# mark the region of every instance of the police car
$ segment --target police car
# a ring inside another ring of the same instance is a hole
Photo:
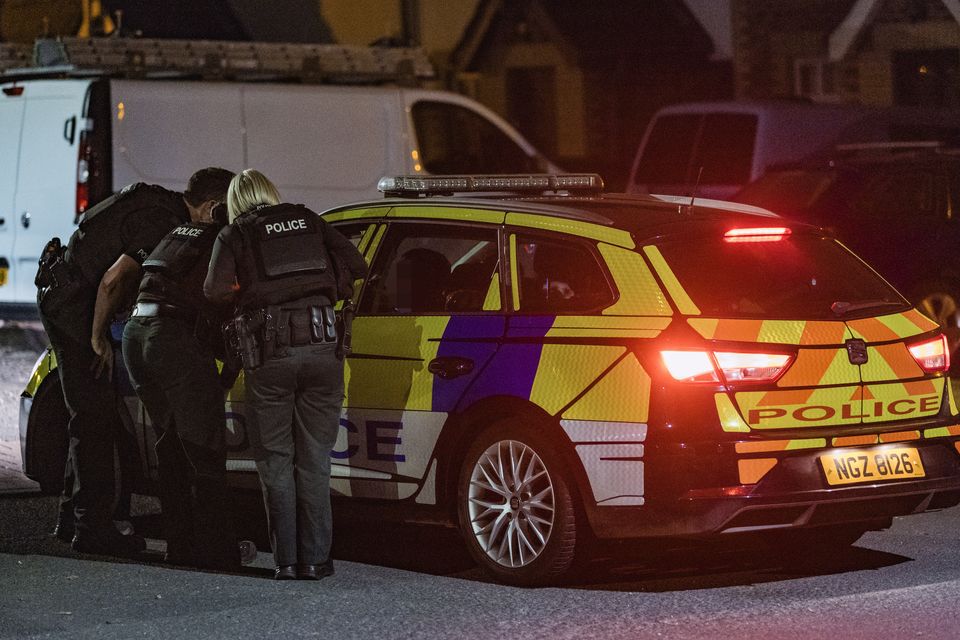
[[[527,176],[407,176],[381,180],[385,199],[331,209],[323,217],[355,242],[372,267],[359,289],[340,434],[331,458],[334,494],[368,505],[388,506],[408,520],[455,523],[475,560],[499,580],[518,585],[559,581],[589,540],[679,537],[695,540],[751,532],[794,531],[794,539],[849,545],[865,531],[887,527],[893,517],[952,506],[960,502],[960,417],[946,373],[950,363],[942,332],[856,256],[818,228],[788,222],[763,209],[708,200],[605,194],[596,175]],[[44,456],[32,443],[51,442],[54,428],[52,357],[41,360],[23,397],[27,475],[40,476]],[[234,477],[256,480],[246,448],[241,379],[228,398]],[[131,398],[131,416],[142,433],[145,416]]]

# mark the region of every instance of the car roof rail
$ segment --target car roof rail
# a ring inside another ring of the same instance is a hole
[[[415,85],[418,80],[435,77],[435,71],[423,49],[414,47],[388,47],[321,44],[188,40],[112,37],[84,38],[66,37],[55,39],[38,39],[33,46],[4,44],[0,49],[0,79],[20,79],[44,77],[85,77],[103,75],[137,78],[197,78],[215,80],[292,81],[310,83],[374,84],[391,82],[407,86]]]
[[[378,189],[387,197],[401,197],[412,198],[436,196],[449,196],[466,193],[479,194],[507,194],[530,195],[567,194],[595,195],[604,192],[604,182],[599,174],[500,174],[498,175],[421,175],[387,176],[380,179]]]

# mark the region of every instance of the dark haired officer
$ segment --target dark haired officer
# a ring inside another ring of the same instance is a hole
[[[173,228],[143,263],[144,273],[136,303],[123,335],[123,356],[135,390],[143,403],[158,435],[157,452],[162,517],[167,541],[167,560],[174,564],[225,570],[240,568],[241,559],[225,487],[226,429],[223,393],[214,355],[221,343],[219,327],[224,318],[222,310],[207,302],[202,291],[215,238],[227,221],[223,201],[233,173],[222,169],[209,172],[203,203],[190,209],[190,221]],[[214,210],[222,210],[222,216],[215,220]]]
[[[366,263],[353,244],[309,209],[299,205],[282,204],[275,186],[262,174],[248,168],[232,180],[227,199],[232,224],[220,232],[203,291],[212,302],[234,302],[260,342],[262,363],[245,364],[245,393],[249,434],[265,499],[277,579],[318,579],[334,574],[330,554],[332,523],[329,492],[330,452],[336,440],[343,397],[343,360],[339,358],[333,305],[345,290],[337,276],[338,270],[348,282],[366,275]]]
[[[205,188],[211,169],[194,173],[184,194],[137,182],[86,211],[65,248],[54,238],[46,247],[36,279],[40,316],[57,359],[57,369],[69,415],[70,445],[55,536],[62,540],[71,540],[76,551],[110,555],[131,555],[143,551],[146,543],[141,536],[119,534],[112,522],[114,496],[114,452],[116,440],[123,427],[118,411],[118,398],[112,382],[113,350],[109,332],[112,318],[132,297],[141,274],[141,264],[157,244],[172,228],[189,219],[190,208],[204,205]]]

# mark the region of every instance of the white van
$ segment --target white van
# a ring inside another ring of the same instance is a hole
[[[818,105],[786,101],[728,101],[677,104],[660,109],[650,121],[635,158],[628,182],[629,192],[679,195],[726,199],[747,183],[759,177],[771,165],[798,160],[833,142],[842,132],[870,114],[870,109],[854,106]]]
[[[35,315],[34,277],[40,250],[51,236],[70,237],[80,212],[127,184],[142,181],[181,191],[192,172],[207,165],[235,169],[258,167],[276,183],[285,199],[322,211],[336,204],[377,197],[377,181],[384,175],[428,173],[528,173],[558,170],[504,120],[475,101],[447,92],[374,85],[356,86],[225,81],[126,79],[96,75],[84,78],[0,80],[0,269],[0,316]]]

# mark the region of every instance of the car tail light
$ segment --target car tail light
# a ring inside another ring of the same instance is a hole
[[[791,229],[783,227],[763,227],[759,228],[740,228],[728,230],[724,235],[724,240],[731,243],[738,242],[763,242],[780,241],[791,234]]]
[[[935,338],[908,346],[910,352],[920,367],[927,373],[945,372],[949,370],[950,366],[950,355],[946,337],[942,334]]]
[[[665,365],[671,376],[678,381],[689,382],[720,382],[717,373],[709,352],[705,351],[662,351],[661,355]]]
[[[724,382],[770,382],[775,380],[786,371],[793,359],[793,355],[746,352],[671,351],[661,351],[661,356],[668,371],[675,380],[683,382],[719,382],[722,378]]]
[[[727,382],[752,381],[771,381],[778,378],[790,362],[791,356],[786,354],[744,353],[732,352],[715,352],[718,365]]]
[[[92,156],[92,145],[90,144],[89,137],[86,131],[81,131],[78,149],[77,176],[76,181],[76,208],[75,215],[78,217],[84,213],[89,205],[89,184]]]

